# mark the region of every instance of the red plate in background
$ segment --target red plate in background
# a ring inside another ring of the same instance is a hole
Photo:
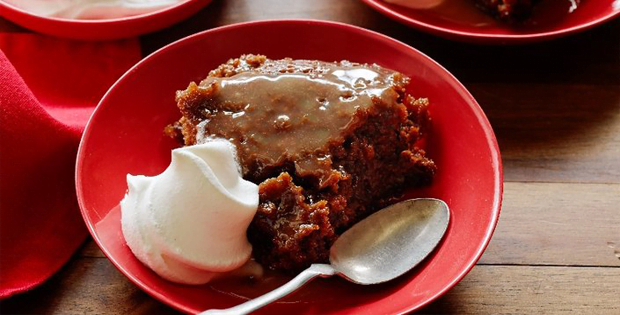
[[[41,33],[62,37],[85,40],[106,40],[133,37],[158,30],[172,25],[189,17],[211,2],[213,0],[186,0],[166,8],[140,15],[111,19],[89,20],[69,19],[39,16],[8,4],[0,0],[0,15],[9,20],[19,25]]]
[[[568,13],[572,0],[543,0],[536,6],[531,18],[525,21],[522,26],[513,26],[497,21],[478,10],[471,0],[443,0],[452,7],[445,6],[441,9],[431,10],[416,10],[378,0],[362,0],[372,8],[392,19],[425,32],[450,39],[479,43],[492,44],[513,44],[534,42],[547,40],[579,32],[603,23],[620,15],[620,0],[581,0],[578,6],[572,13]]]
[[[447,202],[452,212],[450,225],[443,241],[427,260],[407,274],[391,282],[373,286],[358,286],[338,278],[319,279],[290,296],[261,310],[262,314],[392,314],[415,310],[431,302],[459,282],[479,259],[490,240],[498,219],[502,194],[502,172],[500,154],[494,134],[484,113],[466,88],[441,66],[415,49],[388,37],[365,29],[343,24],[321,21],[287,21],[250,22],[222,27],[202,32],[175,42],[150,55],[131,69],[113,85],[100,102],[85,130],[78,153],[76,171],[77,196],[84,219],[94,239],[117,268],[138,286],[159,300],[185,312],[194,313],[205,309],[230,307],[269,288],[272,284],[255,287],[248,283],[244,284],[190,286],[175,284],[162,279],[136,259],[125,244],[120,228],[119,202],[126,192],[126,173],[156,175],[168,166],[175,142],[163,135],[163,128],[180,117],[174,98],[176,90],[185,89],[190,81],[197,81],[205,77],[209,71],[229,59],[247,53],[264,54],[273,59],[286,57],[331,61],[345,59],[358,62],[376,63],[402,72],[413,79],[408,91],[416,97],[429,97],[431,104],[432,125],[427,143],[427,152],[436,162],[439,169],[432,185],[424,189],[408,191],[408,195],[441,198]]]

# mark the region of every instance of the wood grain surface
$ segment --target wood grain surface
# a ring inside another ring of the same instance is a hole
[[[502,154],[506,181],[502,213],[495,235],[480,262],[455,288],[423,310],[421,314],[620,314],[620,19],[580,34],[548,42],[519,46],[483,46],[450,41],[427,35],[394,22],[373,11],[358,0],[215,0],[212,4],[184,22],[141,38],[144,55],[185,36],[225,24],[264,19],[310,18],[345,22],[381,32],[415,47],[440,63],[456,76],[472,93],[486,113],[496,133]],[[90,239],[67,265],[47,283],[32,291],[0,302],[0,312],[14,314],[177,314],[177,312],[149,297],[118,272]],[[0,18],[0,31],[25,31],[20,28]]]

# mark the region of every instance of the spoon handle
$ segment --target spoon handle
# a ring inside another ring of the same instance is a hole
[[[247,314],[275,301],[297,290],[303,285],[318,276],[325,277],[330,277],[336,273],[335,269],[330,265],[326,264],[312,264],[310,267],[303,271],[290,281],[278,288],[261,296],[231,308],[219,310],[215,309],[207,310],[197,315],[238,315]]]

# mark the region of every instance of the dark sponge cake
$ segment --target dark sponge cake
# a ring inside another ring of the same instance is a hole
[[[512,22],[521,21],[528,17],[531,13],[534,5],[539,0],[475,0],[476,4],[482,9],[492,15],[501,20]]]
[[[172,136],[181,134],[185,145],[193,145],[215,137],[228,139],[236,146],[244,178],[259,184],[260,201],[257,213],[248,231],[248,237],[254,248],[254,257],[263,264],[278,270],[297,271],[317,262],[328,262],[330,247],[340,234],[356,222],[398,198],[405,188],[429,183],[436,169],[435,165],[420,147],[430,119],[427,110],[427,99],[415,99],[404,91],[409,79],[400,73],[374,65],[358,64],[345,61],[332,63],[318,61],[285,59],[271,60],[259,55],[245,55],[221,65],[199,84],[191,83],[187,89],[177,93],[177,103],[183,117],[166,131]]]

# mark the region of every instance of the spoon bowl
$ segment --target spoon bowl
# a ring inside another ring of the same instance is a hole
[[[449,224],[450,212],[446,203],[438,199],[422,198],[402,201],[377,212],[356,224],[340,236],[330,249],[330,264],[314,264],[284,285],[255,299],[225,310],[208,310],[198,315],[232,315],[247,314],[279,299],[297,290],[304,284],[317,277],[329,277],[336,274],[354,283],[365,285],[381,283],[397,278],[414,267],[433,251],[445,233]]]
[[[448,226],[450,214],[447,204],[441,200],[428,198],[421,198],[402,201],[379,211],[361,221],[342,234],[330,249],[330,263],[338,274],[355,283],[365,285],[381,283],[398,277],[413,268],[427,256],[436,246],[442,238]]]

